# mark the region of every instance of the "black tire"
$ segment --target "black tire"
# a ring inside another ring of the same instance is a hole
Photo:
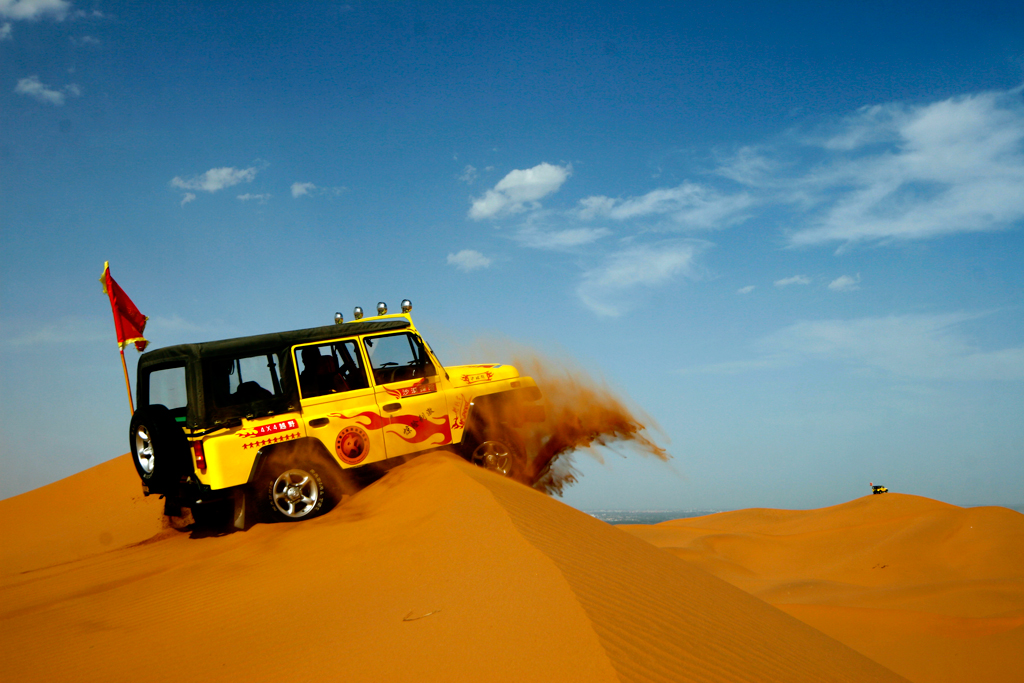
[[[217,533],[227,532],[230,528],[233,520],[234,502],[231,498],[221,500],[192,504],[190,508],[195,527],[203,531]]]
[[[467,431],[463,439],[463,457],[473,464],[506,477],[518,480],[525,464],[525,452],[521,442],[517,435],[509,429],[497,428],[478,434]]]
[[[176,486],[191,463],[188,442],[183,430],[174,420],[165,406],[159,405],[141,407],[133,414],[130,425],[129,439],[134,464],[140,477],[153,493],[166,493]]]
[[[261,474],[255,484],[256,499],[261,519],[268,521],[294,522],[312,518],[332,508],[341,497],[335,486],[328,486],[327,482],[334,483],[338,478],[330,468],[335,466],[323,462],[320,458],[300,457],[282,457],[273,455],[263,464]]]

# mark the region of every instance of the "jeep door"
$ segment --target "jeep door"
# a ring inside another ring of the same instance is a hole
[[[433,364],[419,336],[408,332],[363,337],[363,342],[373,380],[375,397],[386,423],[383,430],[386,451],[389,458],[411,454],[452,443],[452,437],[445,396],[440,385],[438,368]]]
[[[298,346],[293,349],[303,415],[307,428],[307,435],[319,439],[345,468],[385,459],[386,453],[382,428],[386,423],[377,404],[357,341],[353,338]]]

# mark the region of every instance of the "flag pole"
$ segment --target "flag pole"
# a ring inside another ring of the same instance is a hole
[[[120,354],[126,385],[129,400],[131,415],[134,416],[134,408],[129,379],[123,348],[120,348]]]

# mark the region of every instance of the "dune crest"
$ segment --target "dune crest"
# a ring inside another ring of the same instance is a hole
[[[1024,664],[1024,514],[1000,507],[963,508],[917,496],[891,493],[879,496],[868,496],[824,509],[802,511],[751,509],[667,522],[652,526],[634,525],[619,527],[752,593],[918,683],[963,681],[1020,682]]]
[[[397,468],[326,516],[298,524],[258,525],[248,531],[209,539],[180,534],[3,577],[0,587],[0,677],[4,680],[83,680],[212,681],[291,679],[305,671],[321,680],[654,681],[900,681],[898,675],[754,597],[645,543],[531,489],[440,453],[421,457]]]

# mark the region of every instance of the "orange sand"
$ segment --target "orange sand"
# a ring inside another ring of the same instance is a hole
[[[4,552],[0,578],[0,681],[263,681],[267,680],[368,681],[808,681],[901,681],[894,673],[800,621],[691,564],[530,489],[442,453],[423,456],[396,469],[324,517],[297,524],[258,525],[245,532],[202,538],[171,530],[159,531],[158,500],[140,500],[130,461],[123,457],[59,483],[0,502]],[[151,541],[134,543],[152,530]]]
[[[998,506],[966,509],[920,497],[893,493],[866,497],[833,507],[807,511],[752,509],[650,525],[632,525],[619,527],[767,601],[917,683],[1024,681],[1024,515]]]

